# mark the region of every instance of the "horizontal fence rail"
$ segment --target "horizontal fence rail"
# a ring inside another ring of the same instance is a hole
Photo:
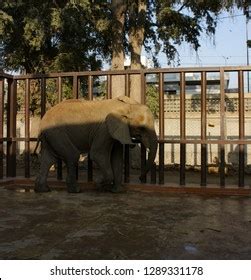
[[[238,67],[217,67],[150,69],[117,71],[96,71],[38,74],[16,75],[14,76],[0,72],[0,179],[17,176],[17,148],[20,143],[24,143],[23,152],[23,177],[27,178],[31,177],[32,150],[31,146],[37,142],[37,136],[32,134],[31,127],[31,119],[36,115],[42,118],[49,108],[67,98],[82,98],[89,100],[104,98],[110,99],[119,95],[113,88],[115,77],[122,77],[121,87],[122,91],[126,96],[133,97],[131,88],[132,78],[137,76],[140,82],[140,92],[137,101],[148,104],[148,90],[151,85],[156,93],[155,98],[158,104],[156,111],[156,128],[158,133],[159,145],[157,160],[151,171],[150,183],[164,185],[169,182],[166,173],[169,161],[168,146],[173,145],[179,146],[171,156],[179,155],[178,166],[180,186],[185,186],[190,183],[187,179],[188,151],[189,145],[195,145],[200,151],[199,156],[200,186],[204,188],[208,185],[208,168],[211,163],[209,157],[211,146],[216,144],[218,151],[216,166],[219,172],[219,186],[223,189],[226,185],[226,145],[236,145],[238,156],[238,187],[243,188],[246,184],[245,180],[248,158],[247,149],[251,142],[250,135],[246,134],[246,118],[251,113],[251,99],[245,89],[251,68],[242,66]],[[125,158],[124,181],[127,183],[131,181],[131,164],[130,147],[125,146]],[[227,133],[226,122],[228,114],[233,114],[238,127],[238,133],[233,137]],[[219,133],[213,140],[208,131],[210,115],[216,116]],[[226,83],[228,75],[236,75],[236,93],[227,93]],[[208,76],[216,72],[219,92],[208,94],[208,84],[212,85],[212,79]],[[168,124],[173,118],[179,121],[178,136],[174,137],[168,129]],[[87,182],[93,181],[93,162],[87,157]],[[63,161],[58,160],[56,172],[56,179],[63,180]],[[24,116],[22,120],[25,132],[21,136],[17,134],[17,126],[20,114]],[[190,137],[191,131],[195,130],[191,119],[196,117],[198,121],[199,133],[196,137]],[[142,145],[140,161],[141,169],[146,163],[146,151]],[[196,85],[200,89],[193,95],[187,93],[189,86]],[[174,80],[170,80],[171,73],[176,75]],[[192,81],[191,74],[195,74],[196,78]],[[169,85],[176,85],[176,91]],[[147,178],[143,178],[143,183],[147,182]],[[75,176],[79,176],[80,169]]]

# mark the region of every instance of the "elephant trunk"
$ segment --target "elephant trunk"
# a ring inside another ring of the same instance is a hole
[[[148,130],[147,136],[145,139],[148,139],[145,142],[143,137],[142,140],[142,142],[146,148],[149,148],[148,159],[145,166],[141,172],[140,180],[142,181],[144,177],[145,177],[147,173],[151,168],[154,162],[156,156],[158,145],[158,141],[156,133],[154,130],[150,130],[149,132]]]

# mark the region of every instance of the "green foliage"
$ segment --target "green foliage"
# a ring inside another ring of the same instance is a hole
[[[96,29],[91,20],[90,1],[65,1],[51,1],[47,0],[43,1],[20,0],[20,1],[3,0],[0,12],[0,43],[4,50],[4,69],[21,70],[32,73],[37,72],[95,70],[101,68],[101,59],[104,59],[104,52],[100,51],[103,45],[102,37],[97,36]],[[100,56],[96,55],[100,52]]]
[[[165,52],[170,63],[178,58],[177,51],[177,45],[187,42],[197,50],[200,45],[201,33],[214,34],[219,14],[223,10],[230,10],[235,6],[244,8],[245,1],[237,0],[227,0],[223,1],[215,0],[189,0],[185,1],[177,0],[124,0],[125,7],[125,26],[123,34],[116,33],[117,22],[113,13],[113,8],[117,1],[81,0],[53,0],[21,0],[17,1],[7,0],[2,0],[0,12],[0,44],[4,51],[4,69],[21,70],[28,72],[69,71],[91,70],[100,69],[106,59],[111,58],[111,54],[114,47],[114,37],[122,36],[124,41],[124,52],[130,54],[131,50],[130,34],[142,28],[144,36],[142,41],[136,42],[139,46],[143,44],[146,50],[157,66],[158,62],[155,55],[161,51]],[[146,6],[145,10],[139,8],[142,3]]]
[[[148,85],[146,89],[146,104],[149,108],[153,114],[155,118],[157,118],[159,113],[159,91],[156,85]]]

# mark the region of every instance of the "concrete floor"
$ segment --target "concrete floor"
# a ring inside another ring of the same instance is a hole
[[[11,190],[0,187],[0,259],[251,259],[251,197],[210,197],[182,194],[178,195],[136,192],[130,191],[121,194],[103,193],[92,191],[88,191],[78,194],[69,194],[64,190],[41,194],[30,192],[21,192],[17,189]]]

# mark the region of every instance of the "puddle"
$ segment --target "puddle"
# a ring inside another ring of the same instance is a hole
[[[185,244],[184,248],[186,252],[190,253],[191,254],[197,254],[199,252],[195,245],[191,244]]]

